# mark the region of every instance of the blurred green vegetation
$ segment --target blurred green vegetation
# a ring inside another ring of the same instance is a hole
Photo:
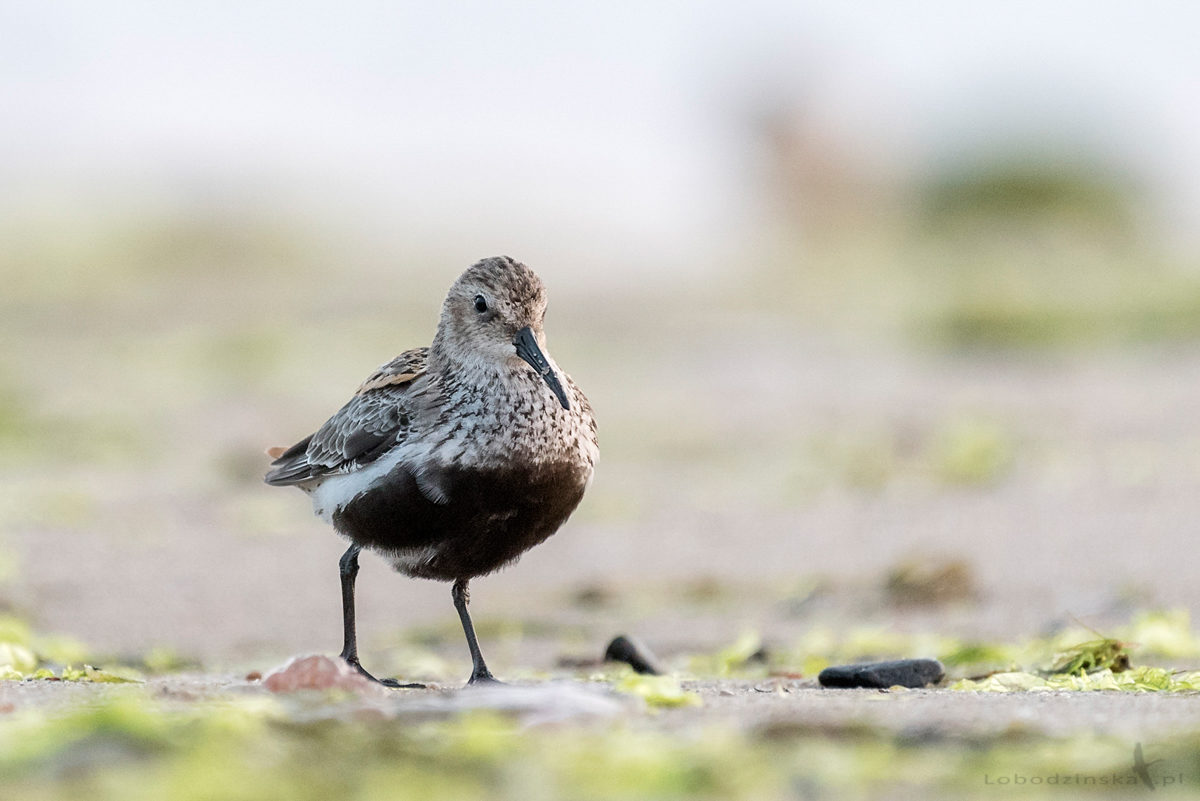
[[[436,721],[378,715],[355,721],[321,715],[322,700],[232,696],[218,703],[191,705],[116,696],[99,704],[48,717],[11,712],[0,730],[0,789],[7,797],[33,801],[82,796],[97,801],[151,798],[172,801],[199,799],[381,799],[385,798],[440,799],[632,798],[767,799],[807,796],[855,798],[907,792],[942,792],[961,797],[994,797],[996,782],[1011,776],[1132,777],[1133,749],[1127,738],[1098,732],[1059,738],[1018,730],[961,738],[891,733],[852,723],[840,727],[784,718],[747,730],[694,725],[685,736],[621,722],[602,726],[530,728],[502,715],[476,712]],[[1200,780],[1200,740],[1177,736],[1143,743],[1147,759],[1159,760],[1151,773],[1187,786]],[[1063,789],[1051,787],[1044,797],[1060,797]]]
[[[1089,163],[1059,159],[1051,160],[1038,154],[1005,154],[997,152],[981,156],[928,177],[921,186],[919,214],[924,225],[933,233],[955,230],[988,229],[1018,224],[1025,230],[1053,230],[1074,226],[1106,241],[1135,239],[1138,223],[1135,205],[1139,192],[1137,187],[1105,164],[1094,160]]]
[[[772,471],[760,471],[758,490],[774,487],[784,503],[803,502],[814,493],[833,487],[848,487],[874,494],[898,485],[910,486],[919,485],[950,488],[989,487],[1004,482],[1021,452],[1020,439],[1007,423],[979,413],[954,412],[942,419],[922,423],[894,421],[877,422],[857,421],[850,425],[833,425],[799,443],[789,443],[789,459]],[[780,438],[787,442],[787,433]]]
[[[1053,287],[1050,281],[1021,282],[1017,279],[976,279],[973,286],[961,286],[925,320],[914,327],[919,336],[950,347],[1033,348],[1071,348],[1187,341],[1200,337],[1200,279],[1167,266],[1150,264],[1142,266],[1134,265],[1091,276],[1098,284],[1071,289]]]
[[[400,694],[386,703],[336,692],[270,695],[248,681],[193,687],[186,675],[149,687],[125,670],[46,667],[56,660],[87,658],[84,645],[39,635],[17,618],[0,618],[0,678],[63,687],[62,681],[95,683],[88,703],[50,706],[0,703],[0,797],[35,801],[71,797],[130,799],[394,798],[460,799],[467,798],[692,798],[737,799],[792,798],[800,786],[809,794],[852,798],[919,789],[968,797],[994,792],[984,777],[1127,774],[1132,766],[1131,743],[1116,734],[1086,732],[1057,738],[1016,727],[992,734],[953,735],[891,731],[857,722],[811,724],[793,715],[759,716],[751,726],[673,718],[707,702],[692,680],[766,680],[812,673],[830,663],[938,653],[956,678],[998,664],[1008,671],[954,684],[956,690],[1015,692],[1055,689],[1195,693],[1200,673],[1183,674],[1139,665],[1117,675],[1110,670],[1051,675],[1012,671],[1011,666],[1045,664],[1096,635],[1078,627],[1024,643],[969,643],[938,635],[914,635],[869,628],[812,629],[789,649],[767,649],[753,631],[711,654],[683,654],[673,661],[684,668],[667,676],[638,676],[625,666],[608,666],[579,678],[645,700],[648,712],[629,711],[612,720],[533,726],[517,712],[458,711],[418,705],[409,713],[404,701],[442,698],[436,693]],[[1185,611],[1140,613],[1120,631],[1133,655],[1179,658],[1200,657],[1200,642]],[[1184,782],[1200,782],[1200,740],[1178,735],[1143,744],[1148,758],[1163,761],[1153,774]],[[143,667],[169,677],[191,666],[170,654],[155,651],[141,659]],[[883,704],[904,692],[874,695]]]
[[[1076,674],[1087,664],[1094,671],[1115,667],[1111,659],[1097,658],[1090,662],[1064,660],[1100,650],[1107,654],[1113,645],[1138,667],[1157,668],[1200,659],[1200,636],[1192,628],[1187,610],[1153,611],[1138,612],[1127,624],[1115,628],[1111,638],[1097,638],[1096,633],[1080,626],[1066,627],[1056,633],[1015,643],[981,641],[931,633],[899,633],[879,627],[856,627],[842,632],[823,626],[814,626],[794,644],[773,656],[769,670],[795,670],[811,676],[830,665],[900,658],[936,657],[946,665],[950,680],[983,676],[999,672],[1024,672],[1043,676],[1056,673]],[[1184,684],[1158,686],[1153,689],[1194,690],[1200,672],[1185,672]],[[1123,689],[1151,689],[1132,685]],[[1086,683],[1069,689],[1087,689]],[[1117,689],[1098,685],[1095,689]]]
[[[1074,350],[1196,340],[1200,335],[1200,255],[1167,247],[1145,190],[1104,159],[1017,151],[984,152],[912,178],[888,204],[863,191],[857,202],[865,211],[854,215],[821,211],[822,196],[803,196],[806,214],[783,218],[755,281],[745,289],[745,303],[787,307],[815,325],[902,336],[916,345],[954,351],[977,349],[1029,351]],[[834,228],[816,234],[805,227],[814,223]]]
[[[1104,162],[1041,158],[1035,154],[993,155],[925,184],[919,198],[917,247],[929,251],[931,276],[939,279],[945,294],[931,306],[928,320],[916,323],[917,334],[951,346],[1023,347],[1102,346],[1197,338],[1200,327],[1200,261],[1189,264],[1154,242],[1156,234],[1141,189]]]
[[[146,455],[148,449],[142,434],[135,425],[96,414],[85,408],[71,412],[49,412],[40,404],[21,394],[0,376],[0,466],[14,467],[19,465],[59,463],[67,456],[78,462],[115,463]]]
[[[299,225],[261,215],[253,216],[206,212],[198,208],[153,211],[117,208],[78,216],[65,213],[11,222],[4,229],[6,247],[1,261],[10,292],[5,296],[15,305],[24,298],[37,297],[69,300],[84,294],[91,297],[136,296],[145,288],[159,289],[159,282],[177,280],[194,272],[213,281],[240,279],[247,270],[284,274],[310,262],[316,243]]]

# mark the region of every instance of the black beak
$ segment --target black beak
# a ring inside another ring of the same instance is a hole
[[[524,327],[517,332],[513,342],[517,355],[533,367],[550,388],[565,410],[570,410],[569,401],[565,391],[556,374],[542,352],[530,327]]]

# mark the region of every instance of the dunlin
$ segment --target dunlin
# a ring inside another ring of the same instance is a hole
[[[552,535],[576,508],[589,484],[598,452],[595,421],[587,398],[547,353],[542,325],[547,303],[544,284],[530,268],[505,256],[482,260],[467,270],[450,287],[431,346],[406,351],[368,377],[351,399],[313,434],[289,448],[269,450],[274,461],[264,480],[270,485],[299,487],[311,495],[314,511],[352,543],[340,560],[344,626],[343,659],[372,679],[359,662],[356,640],[354,592],[360,549],[373,550],[407,576],[453,582],[452,595],[474,663],[469,683],[495,681],[481,654],[468,610],[470,580],[503,567]]]

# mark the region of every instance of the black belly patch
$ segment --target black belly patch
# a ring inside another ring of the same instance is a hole
[[[397,569],[416,577],[446,580],[475,577],[494,571],[552,535],[567,519],[582,498],[587,472],[578,465],[552,464],[530,468],[526,466],[482,469],[448,468],[437,480],[448,496],[447,503],[435,503],[422,492],[410,470],[399,465],[373,488],[356,497],[333,515],[334,526],[357,544],[388,556],[415,549],[424,551],[418,564],[398,563]]]

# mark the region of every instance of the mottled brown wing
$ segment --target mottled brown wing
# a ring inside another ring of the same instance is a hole
[[[266,483],[273,485],[295,485],[332,473],[341,472],[371,462],[404,438],[410,429],[408,393],[411,383],[424,374],[427,361],[428,347],[406,351],[367,378],[349,401],[315,433],[279,454],[265,478]]]
[[[393,385],[402,385],[410,382],[425,372],[427,364],[429,348],[418,348],[403,352],[390,362],[382,366],[364,381],[356,391],[356,395],[360,395],[371,390],[378,389]]]

